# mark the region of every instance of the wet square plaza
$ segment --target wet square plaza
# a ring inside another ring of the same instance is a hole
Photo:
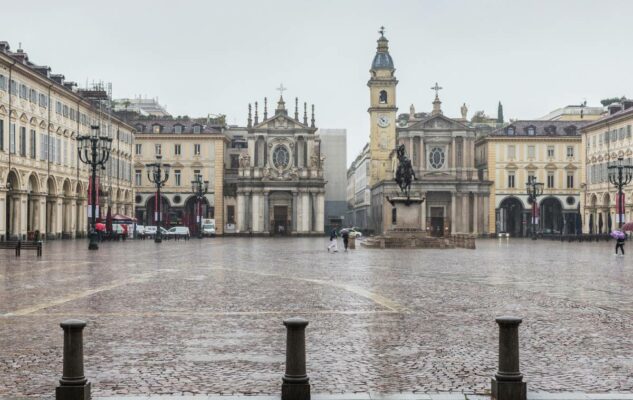
[[[457,392],[487,394],[497,365],[498,330],[493,318],[506,313],[524,318],[520,331],[521,368],[530,391],[631,392],[633,381],[633,255],[613,257],[612,243],[569,243],[522,240],[479,240],[476,250],[358,250],[328,254],[326,238],[219,238],[173,242],[132,241],[103,244],[98,252],[89,252],[85,241],[48,242],[40,259],[29,251],[17,259],[10,251],[0,252],[0,397],[38,396],[51,398],[61,373],[63,333],[58,323],[67,318],[83,318],[89,323],[84,332],[86,373],[96,396],[163,394],[279,394],[284,367],[285,331],[282,320],[296,315],[307,319],[307,366],[313,393],[392,392]]]

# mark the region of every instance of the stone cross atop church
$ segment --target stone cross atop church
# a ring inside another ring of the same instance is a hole
[[[441,102],[438,95],[439,91],[439,90],[444,89],[443,88],[439,86],[437,82],[436,81],[435,85],[430,89],[435,91],[435,98],[433,102],[433,108],[432,115],[438,115],[442,114],[441,106]]]

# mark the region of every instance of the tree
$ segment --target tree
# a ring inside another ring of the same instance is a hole
[[[611,98],[607,98],[600,101],[601,104],[605,107],[609,106],[610,104],[619,102],[623,99],[625,99],[625,96],[620,97],[622,98],[615,97]]]
[[[481,123],[485,122],[490,119],[490,117],[486,115],[484,111],[482,110],[475,112],[471,120],[471,122],[476,123]]]
[[[503,107],[500,101],[499,100],[498,109],[497,122],[499,123],[503,123],[504,121],[503,111]]]

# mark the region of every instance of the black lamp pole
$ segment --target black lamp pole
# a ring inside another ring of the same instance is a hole
[[[89,245],[89,250],[98,250],[96,226],[96,206],[97,192],[98,188],[96,182],[96,172],[98,167],[105,168],[105,165],[108,160],[111,151],[112,139],[108,137],[98,135],[100,127],[96,125],[91,125],[93,135],[82,135],[77,137],[78,144],[78,156],[81,162],[91,166],[91,225],[89,235],[90,240]]]
[[[532,219],[531,223],[532,227],[532,239],[535,240],[537,239],[537,235],[536,230],[537,230],[536,217],[536,213],[537,199],[543,192],[543,183],[538,183],[535,176],[530,176],[526,185],[526,187],[528,198],[528,202],[530,202],[532,207],[531,215]]]
[[[195,180],[191,181],[192,185],[192,191],[195,195],[197,200],[196,204],[197,210],[196,210],[198,221],[197,220],[198,228],[198,238],[202,239],[202,225],[201,204],[205,194],[208,192],[208,181],[202,181],[201,175],[197,175]]]
[[[161,205],[162,201],[160,191],[161,188],[165,183],[168,180],[170,168],[170,164],[162,163],[162,155],[156,155],[156,162],[147,164],[145,165],[148,169],[148,180],[152,183],[156,185],[156,207],[154,211],[157,224],[157,228],[154,240],[156,244],[162,242],[161,221]]]
[[[624,215],[623,187],[629,184],[633,178],[633,166],[627,165],[623,165],[623,157],[619,157],[616,165],[608,166],[609,174],[609,182],[618,188],[617,211],[618,228],[621,228],[623,223]]]

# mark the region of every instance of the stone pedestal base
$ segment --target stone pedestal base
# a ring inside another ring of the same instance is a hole
[[[521,381],[498,381],[494,378],[492,378],[491,383],[491,400],[526,400],[527,395],[526,383]]]
[[[61,385],[56,388],[56,400],[90,400],[91,396],[90,393],[91,385],[89,381],[85,385],[71,386],[63,386]]]
[[[300,384],[294,384],[282,383],[282,391],[281,400],[310,400],[310,383]]]

